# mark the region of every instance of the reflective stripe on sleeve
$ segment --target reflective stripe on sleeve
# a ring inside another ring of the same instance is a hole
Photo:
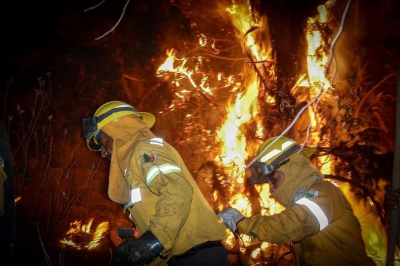
[[[314,214],[318,221],[320,226],[320,230],[323,230],[328,224],[328,220],[322,209],[314,202],[306,198],[301,198],[301,199],[295,202],[296,203],[308,207],[310,211]]]
[[[180,168],[176,165],[167,163],[159,166],[154,166],[147,172],[146,177],[146,182],[147,186],[149,186],[153,179],[161,172],[164,174],[168,174],[172,172],[182,172]]]
[[[332,184],[339,188],[340,188],[338,184],[336,182],[332,181],[330,181]]]
[[[150,139],[150,144],[162,146],[164,146],[163,143],[163,139],[159,138],[154,138]]]

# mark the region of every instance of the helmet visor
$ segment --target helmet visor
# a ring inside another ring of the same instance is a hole
[[[250,184],[260,184],[268,182],[268,181],[274,174],[274,169],[272,165],[261,162],[254,162],[251,166],[246,169],[246,176],[248,177]]]
[[[97,144],[94,140],[93,136],[99,131],[98,128],[98,117],[88,117],[83,119],[83,125],[84,137],[90,149],[95,150],[100,150],[101,146]]]
[[[89,141],[98,129],[98,117],[87,117],[83,119],[83,129],[84,137],[86,141]]]

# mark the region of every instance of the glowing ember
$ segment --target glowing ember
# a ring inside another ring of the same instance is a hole
[[[175,54],[174,49],[168,49],[166,53],[167,54],[167,58],[163,64],[159,67],[157,71],[157,75],[160,76],[165,74],[169,72],[175,72],[174,64],[175,58]]]
[[[15,198],[14,203],[15,204],[16,204],[23,198],[19,196],[20,197]]]
[[[251,254],[251,257],[254,259],[260,256],[261,254],[261,248],[257,248],[254,250],[253,251]]]

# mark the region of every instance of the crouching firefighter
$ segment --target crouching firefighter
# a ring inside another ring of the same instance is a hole
[[[226,226],[234,233],[250,235],[260,241],[279,244],[290,243],[297,265],[322,265],[326,266],[349,265],[375,265],[366,253],[359,222],[355,216],[350,205],[338,187],[328,181],[324,181],[323,176],[319,171],[311,166],[309,158],[317,149],[313,147],[302,149],[294,140],[284,137],[274,137],[266,141],[258,148],[254,162],[247,167],[246,174],[251,184],[260,184],[268,182],[271,196],[286,208],[283,212],[272,216],[256,215],[252,217],[244,217],[237,209],[227,209],[217,215],[223,219]]]
[[[124,205],[124,209],[130,212],[129,218],[135,225],[140,236],[136,238],[131,237],[121,243],[117,246],[113,255],[114,264],[122,265],[228,265],[228,252],[220,242],[226,237],[225,225],[218,222],[219,218],[206,201],[177,151],[161,138],[157,138],[150,130],[155,122],[155,117],[150,113],[140,112],[130,105],[120,101],[113,101],[104,104],[98,108],[93,117],[88,117],[83,120],[84,134],[89,149],[101,152],[101,156],[110,160],[108,194],[111,200]]]

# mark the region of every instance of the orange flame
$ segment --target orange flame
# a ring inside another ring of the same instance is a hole
[[[243,171],[245,167],[245,163],[248,158],[250,150],[256,150],[249,143],[242,129],[254,121],[256,125],[256,136],[260,139],[265,138],[262,120],[258,117],[259,109],[258,97],[259,85],[256,74],[253,72],[246,77],[242,77],[248,81],[248,83],[243,90],[231,98],[235,100],[228,103],[226,119],[217,131],[217,140],[220,144],[219,154],[216,156],[215,161],[224,168],[227,175],[231,177],[230,181],[232,194],[230,202],[230,206],[237,209],[244,215],[250,217],[252,214],[252,209],[250,201],[247,195],[243,193],[244,175]],[[263,41],[257,41],[257,37],[256,33],[248,32],[252,29],[262,28],[266,28],[266,20],[261,20],[256,24],[251,17],[251,12],[247,6],[234,5],[226,9],[231,15],[232,22],[240,32],[244,36],[245,45],[253,61],[271,61],[270,46]],[[271,201],[270,201],[268,189],[264,189],[269,185],[257,186],[257,188],[263,195],[262,205],[264,213],[270,208]],[[244,247],[240,249],[242,253],[254,240],[252,237],[242,234],[240,237]],[[236,239],[231,233],[225,241],[233,248]],[[269,96],[267,96],[267,103],[274,104],[276,100]],[[280,212],[283,208],[279,209],[278,205],[274,204],[273,212]],[[253,256],[257,256],[260,249],[253,251]],[[273,66],[268,73],[274,75]],[[262,248],[267,248],[269,243],[265,243]]]
[[[246,149],[246,138],[240,127],[256,119],[259,109],[257,100],[258,92],[258,88],[256,76],[254,75],[247,89],[244,93],[237,93],[235,102],[232,105],[227,107],[227,117],[221,128],[217,132],[217,138],[222,143],[220,152],[216,159],[219,163],[227,169],[229,176],[234,177],[239,184],[243,184],[244,180],[243,170],[245,167],[245,161],[248,156]],[[262,133],[262,127],[261,122],[257,122],[257,132]]]
[[[87,224],[82,224],[82,221],[75,221],[70,223],[70,227],[66,233],[66,236],[59,242],[65,245],[73,247],[79,250],[86,248],[89,250],[94,248],[98,246],[100,241],[108,230],[109,226],[109,222],[103,222],[98,225],[94,233],[91,235],[90,229],[93,222],[93,218],[91,218]],[[90,239],[89,243],[86,245],[77,244],[77,240],[81,242],[86,242]]]
[[[332,88],[325,75],[325,70],[328,60],[328,56],[325,50],[328,44],[324,42],[321,32],[321,27],[325,27],[328,20],[329,15],[324,4],[320,6],[318,6],[318,14],[314,17],[308,18],[307,23],[306,35],[307,43],[307,69],[308,78],[305,74],[301,75],[299,79],[292,90],[292,94],[296,94],[298,102],[309,101],[318,96],[320,89],[324,92]],[[316,107],[315,103],[308,107],[308,116],[310,120],[310,137],[304,141],[311,145],[321,145],[320,133],[323,126],[327,124],[326,119],[314,110]],[[331,174],[332,170],[332,162],[329,156],[321,156],[317,159],[319,160],[320,170],[322,174]],[[299,93],[299,91],[303,91],[308,88],[307,93]],[[323,93],[320,97],[328,96],[330,94]]]

